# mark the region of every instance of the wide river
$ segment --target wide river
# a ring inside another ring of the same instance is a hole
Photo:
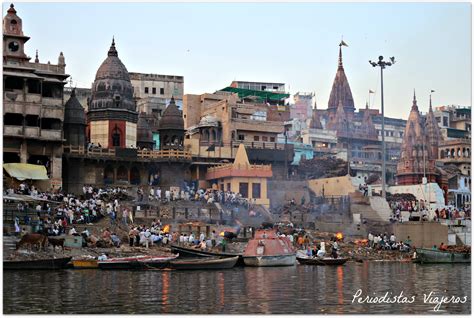
[[[371,262],[367,263],[348,263],[344,266],[332,267],[299,265],[288,267],[258,268],[244,267],[227,270],[205,271],[111,271],[89,270],[35,271],[3,271],[3,309],[5,314],[167,314],[340,314],[348,313],[383,314],[470,314],[471,302],[471,265],[420,265],[408,263],[393,263]],[[466,303],[444,304],[435,312],[434,297],[429,297],[430,291],[432,296],[458,296]],[[387,292],[389,301],[402,292],[402,296],[397,299],[400,303],[386,303],[376,304],[358,303],[366,296],[382,298]],[[360,288],[360,298],[353,298]]]

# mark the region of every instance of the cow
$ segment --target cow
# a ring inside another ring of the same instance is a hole
[[[25,234],[21,239],[16,245],[16,250],[17,250],[22,246],[26,244],[30,245],[30,249],[32,245],[39,245],[38,249],[39,251],[42,247],[44,251],[47,241],[47,236],[40,234]]]
[[[55,251],[56,246],[61,247],[63,252],[64,252],[64,245],[65,239],[63,238],[48,237],[48,243],[52,245],[53,247],[53,251]]]

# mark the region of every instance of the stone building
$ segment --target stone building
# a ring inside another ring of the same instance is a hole
[[[182,186],[184,181],[190,181],[189,167],[192,159],[190,153],[183,150],[184,126],[183,119],[172,98],[170,105],[164,113],[159,124],[163,129],[161,135],[168,138],[161,141],[160,148],[168,151],[153,150],[154,141],[151,128],[142,112],[139,117],[136,107],[129,75],[125,66],[120,60],[113,40],[107,57],[97,71],[95,80],[92,86],[91,96],[88,100],[87,120],[89,125],[88,138],[95,145],[86,147],[81,144],[79,119],[83,116],[80,112],[81,108],[73,90],[67,105],[68,122],[65,133],[68,137],[64,155],[64,190],[74,193],[81,193],[83,184],[93,184],[100,187],[107,185],[132,188],[134,192],[136,187],[159,186],[165,189],[172,187]],[[174,147],[174,136],[177,136],[181,146]],[[73,112],[76,117],[72,120]]]
[[[89,102],[87,116],[89,128],[89,139],[91,143],[98,144],[105,148],[120,147],[135,147],[137,139],[137,127],[138,115],[135,101],[133,97],[133,88],[130,81],[130,77],[126,68],[118,56],[114,39],[112,43],[106,58],[97,71],[95,80],[92,86],[91,98]]]
[[[40,63],[37,50],[34,62],[31,62],[25,51],[25,45],[30,38],[24,35],[22,25],[22,19],[18,16],[13,4],[11,4],[3,21],[3,143],[3,153],[4,163],[25,163],[45,165],[50,179],[44,187],[57,189],[62,186],[62,167],[64,111],[64,101],[63,90],[67,76],[65,72],[65,58],[62,51],[59,55],[57,64],[45,63]]]

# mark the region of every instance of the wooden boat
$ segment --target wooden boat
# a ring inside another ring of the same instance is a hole
[[[275,230],[266,230],[262,229],[256,231],[254,239],[250,240],[243,254],[243,259],[246,266],[293,266],[296,262],[296,253],[291,243],[287,237],[280,237],[277,235]]]
[[[416,251],[416,257],[413,262],[424,264],[425,263],[471,263],[471,257],[470,253],[462,253],[446,251],[443,251],[431,249],[417,248]]]
[[[117,258],[112,258],[102,261],[98,261],[98,267],[105,270],[130,269],[143,269],[145,263],[161,263],[159,262],[165,263],[177,257],[176,255],[170,256],[172,257],[166,256],[156,256],[141,255],[137,256]]]
[[[226,269],[233,268],[236,264],[239,258],[237,255],[233,257],[228,257],[210,258],[212,257],[205,258],[183,259],[170,260],[168,268],[180,270],[196,270],[219,269]]]
[[[179,254],[178,254],[168,257],[156,257],[148,259],[144,259],[138,260],[138,264],[140,269],[161,269],[168,268],[169,266],[169,262],[179,257]]]
[[[10,270],[43,270],[62,269],[67,268],[68,264],[71,260],[72,257],[66,257],[62,258],[55,258],[47,259],[29,260],[7,261],[3,261],[3,269]]]
[[[307,257],[306,258],[296,256],[298,257],[296,257],[299,263],[303,265],[319,265],[326,266],[324,265],[333,266],[342,265],[347,262],[348,258],[336,258],[326,257],[322,258],[314,257],[311,258]]]
[[[189,257],[196,258],[201,257],[199,258],[208,257],[232,257],[239,256],[236,266],[243,266],[244,262],[241,253],[216,252],[208,250],[204,250],[191,248],[173,244],[171,244],[171,251],[174,253],[179,253],[180,257]]]
[[[73,267],[76,269],[89,269],[98,268],[98,261],[95,259],[79,259],[75,260],[72,260]]]

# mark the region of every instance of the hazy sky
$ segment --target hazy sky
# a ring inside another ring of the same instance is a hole
[[[99,66],[105,58],[113,35],[121,59],[129,71],[185,76],[185,93],[199,94],[225,88],[233,80],[285,82],[290,93],[315,91],[318,108],[326,108],[333,80],[337,69],[338,45],[342,37],[349,46],[343,50],[344,66],[357,108],[365,107],[369,88],[377,92],[371,102],[372,107],[380,107],[380,69],[371,68],[367,60],[376,60],[379,55],[396,57],[397,63],[384,71],[385,103],[387,117],[407,118],[415,87],[421,112],[428,110],[429,90],[434,89],[433,101],[435,106],[448,104],[471,105],[471,3],[196,3],[16,3],[17,14],[23,19],[24,34],[32,38],[26,44],[26,53],[33,58],[38,48],[40,61],[56,63],[59,52],[63,50],[66,60],[66,70],[78,87],[90,87]],[[4,16],[9,5],[4,3],[3,10]]]

